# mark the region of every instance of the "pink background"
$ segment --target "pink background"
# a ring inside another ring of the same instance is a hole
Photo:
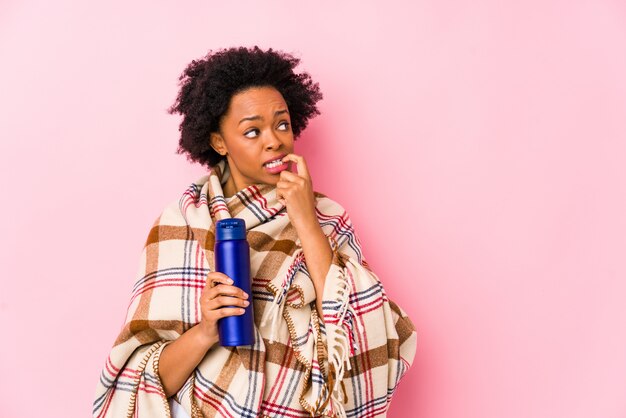
[[[6,1],[0,3],[0,186],[2,190],[0,324],[0,417],[88,417],[100,368],[121,325],[145,236],[159,211],[205,171],[176,154],[178,117],[165,114],[177,91],[177,77],[189,61],[219,47],[256,44],[296,53],[323,90],[322,112],[295,147],[311,167],[315,187],[347,207],[363,243],[365,255],[386,286],[389,295],[409,313],[418,330],[418,349],[413,367],[401,383],[391,407],[391,417],[452,418],[626,417],[626,56],[626,7],[623,1],[321,1],[160,2]]]

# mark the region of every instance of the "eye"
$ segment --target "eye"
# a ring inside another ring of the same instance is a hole
[[[281,121],[278,126],[279,130],[286,131],[290,130],[289,129],[289,122],[285,121]]]
[[[254,138],[258,136],[259,132],[259,130],[255,128],[254,128],[245,132],[244,135],[245,136],[248,138]]]

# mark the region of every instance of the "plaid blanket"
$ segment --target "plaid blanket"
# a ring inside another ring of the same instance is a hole
[[[214,224],[219,219],[236,217],[245,219],[250,250],[256,341],[253,346],[229,347],[213,346],[175,397],[192,417],[308,417],[313,416],[370,418],[385,416],[394,391],[412,363],[416,349],[416,333],[413,325],[402,309],[388,298],[380,280],[367,264],[349,216],[340,205],[323,194],[315,192],[318,220],[333,249],[333,258],[323,292],[323,322],[319,319],[315,304],[315,292],[295,228],[291,224],[284,206],[277,200],[275,186],[261,184],[248,186],[230,199],[224,197],[222,188],[230,174],[228,165],[223,161],[189,187],[180,198],[165,208],[150,231],[142,253],[137,279],[132,291],[125,323],[113,346],[102,370],[93,407],[93,417],[170,417],[170,408],[158,375],[159,356],[164,347],[200,321],[199,299],[208,273],[214,270]]]

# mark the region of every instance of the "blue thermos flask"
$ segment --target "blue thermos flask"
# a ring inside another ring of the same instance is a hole
[[[233,285],[240,288],[249,295],[248,301],[251,303],[245,308],[245,314],[225,317],[218,320],[219,341],[222,346],[230,346],[253,345],[255,340],[253,309],[250,272],[250,252],[249,245],[246,239],[246,229],[245,220],[238,218],[230,218],[217,221],[215,231],[215,246],[214,250],[216,271],[221,272],[228,276],[234,281]],[[232,306],[240,308],[242,306]]]

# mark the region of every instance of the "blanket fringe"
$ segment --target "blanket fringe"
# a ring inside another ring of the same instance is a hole
[[[351,370],[351,365],[349,359],[352,344],[350,344],[351,336],[347,330],[342,326],[347,312],[352,309],[349,304],[350,286],[346,276],[345,269],[338,269],[336,274],[333,278],[332,285],[337,286],[334,290],[335,297],[334,301],[338,304],[337,312],[333,315],[332,320],[325,321],[329,368],[328,381],[331,403],[331,410],[335,413],[335,417],[346,418],[346,413],[343,406],[348,401],[343,380],[346,370]]]
[[[328,278],[329,282],[325,286],[331,286],[330,292],[333,296],[327,300],[332,301],[334,313],[330,315],[326,312],[325,325],[329,366],[328,375],[328,391],[322,391],[317,403],[317,408],[329,408],[330,415],[336,418],[347,418],[344,406],[348,402],[348,398],[343,380],[347,370],[351,370],[351,364],[349,359],[357,347],[354,335],[355,328],[360,329],[355,313],[349,302],[351,289],[349,279],[351,274],[348,268],[334,266],[337,274]],[[270,343],[278,340],[278,330],[285,306],[288,292],[294,277],[303,262],[303,253],[294,255],[294,261],[288,269],[283,280],[280,288],[270,283],[266,286],[272,291],[274,296],[272,302],[267,307],[261,322],[261,327],[265,327],[268,332],[267,337]]]
[[[283,311],[285,307],[288,292],[293,282],[294,278],[304,261],[304,252],[300,249],[294,255],[293,261],[286,272],[280,288],[276,287],[273,283],[269,282],[266,286],[273,294],[273,299],[265,311],[260,326],[264,327],[269,323],[269,330],[268,339],[270,343],[276,342],[280,320],[283,316]]]

